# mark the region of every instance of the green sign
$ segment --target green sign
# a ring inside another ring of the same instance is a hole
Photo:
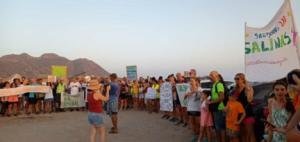
[[[67,76],[67,66],[52,66],[52,74],[53,76],[66,78]]]

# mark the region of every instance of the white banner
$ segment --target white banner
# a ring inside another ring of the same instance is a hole
[[[188,92],[187,91],[190,87],[191,86],[187,83],[179,83],[181,84],[176,84],[176,88],[180,102],[182,107],[186,107],[187,105],[187,101],[188,100],[184,99],[184,95]]]
[[[61,106],[59,107],[64,108],[72,108],[85,107],[84,92],[82,91],[78,93],[79,94],[73,95],[65,93],[61,94]]]
[[[21,86],[23,87],[12,88],[4,89],[0,89],[0,97],[11,96],[19,95],[22,94],[30,92],[39,93],[52,93],[51,88],[48,86]]]
[[[173,110],[173,101],[172,86],[169,82],[165,82],[165,84],[164,82],[160,88],[160,110],[163,111],[167,111],[172,112]]]
[[[285,0],[284,4],[281,7],[277,13],[269,23],[269,24],[262,28],[257,28],[249,27],[245,26],[245,63],[246,73],[249,81],[272,81],[286,76],[287,73],[293,69],[299,68],[299,59],[297,45],[297,33],[294,22],[293,15],[289,0]]]

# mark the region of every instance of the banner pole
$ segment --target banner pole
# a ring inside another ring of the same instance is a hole
[[[246,66],[246,55],[245,50],[246,36],[246,28],[247,22],[245,22],[244,25],[244,48],[243,53],[244,51],[243,55],[244,53],[244,72],[247,77]]]
[[[299,47],[300,49],[299,44],[300,44],[299,42],[299,38],[297,29],[294,16],[293,11],[291,4],[291,1],[289,0],[287,0],[288,4],[289,4],[291,17],[293,26],[292,32],[295,32],[292,34],[297,34],[292,36],[296,36],[297,37],[293,40],[295,40],[294,43],[295,41],[296,50],[298,58],[298,64],[299,64],[298,68],[300,68],[300,62]]]

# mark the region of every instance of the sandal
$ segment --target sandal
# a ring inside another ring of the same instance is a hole
[[[119,131],[114,128],[113,128],[108,132],[111,134],[117,134],[118,132]]]

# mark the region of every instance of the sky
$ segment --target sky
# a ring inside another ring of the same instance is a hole
[[[218,70],[227,79],[232,79],[235,73],[244,72],[244,36],[245,22],[252,27],[263,27],[270,21],[285,0],[25,0],[0,0],[0,55],[28,53],[36,58],[45,53],[55,53],[68,59],[87,58],[94,61],[108,71],[116,73],[120,76],[126,76],[126,65],[137,65],[138,76],[166,76],[167,74],[186,71],[195,68],[200,76],[208,75],[211,70]],[[300,27],[300,0],[291,0],[293,11],[297,26]]]

